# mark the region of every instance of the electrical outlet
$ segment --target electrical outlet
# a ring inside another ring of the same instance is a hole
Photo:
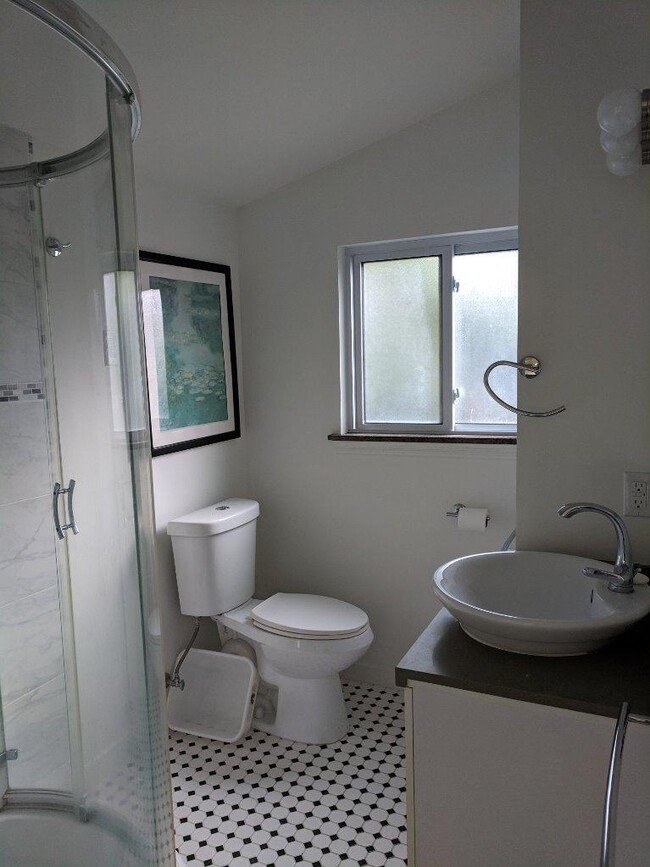
[[[650,517],[650,473],[636,472],[624,472],[624,516]]]

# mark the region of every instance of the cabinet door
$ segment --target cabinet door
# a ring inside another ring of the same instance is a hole
[[[603,802],[609,754],[615,721],[597,716],[419,683],[413,685],[413,734],[414,834],[417,867],[595,867],[599,862]],[[650,733],[646,727],[630,724],[624,753],[617,841],[617,864],[627,867],[647,867],[650,862],[650,833],[646,819],[650,806]]]

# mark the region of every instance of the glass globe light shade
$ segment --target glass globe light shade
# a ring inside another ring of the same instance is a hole
[[[642,162],[642,153],[640,144],[638,144],[634,151],[630,154],[625,156],[619,156],[608,152],[606,160],[607,167],[612,174],[621,177],[627,177],[635,174],[641,166]]]
[[[630,87],[610,92],[602,100],[598,107],[597,116],[599,126],[605,131],[615,136],[623,136],[632,131],[641,122],[641,94],[637,89]]]
[[[628,156],[633,153],[636,148],[639,144],[641,139],[641,131],[637,125],[631,132],[621,136],[616,136],[603,130],[600,135],[600,143],[602,148],[605,152],[614,156],[623,157]]]

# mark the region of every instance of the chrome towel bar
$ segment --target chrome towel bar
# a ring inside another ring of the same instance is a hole
[[[566,406],[562,405],[546,412],[537,412],[524,410],[509,404],[498,396],[492,388],[489,382],[489,377],[491,373],[496,367],[503,366],[511,367],[517,369],[521,375],[527,378],[534,378],[541,372],[541,362],[535,356],[525,356],[518,362],[514,362],[506,360],[500,360],[493,363],[486,368],[483,378],[484,387],[493,400],[506,409],[518,415],[537,418],[554,416],[566,410]]]
[[[629,713],[629,702],[623,702],[620,707],[611,750],[603,813],[603,817],[600,867],[614,867],[614,856],[617,812],[622,759],[624,744],[628,723],[631,722],[650,725],[650,717]]]

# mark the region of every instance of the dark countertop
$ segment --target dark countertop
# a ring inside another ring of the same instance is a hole
[[[396,667],[396,684],[406,687],[408,680],[427,682],[455,688],[610,717],[617,717],[621,702],[628,701],[632,713],[650,716],[650,618],[645,619],[609,645],[588,655],[557,658],[528,656],[494,649],[481,644],[465,634],[454,617],[443,608],[436,616]]]

